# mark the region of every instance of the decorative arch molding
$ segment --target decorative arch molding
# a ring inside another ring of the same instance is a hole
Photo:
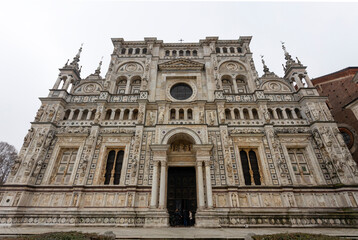
[[[267,80],[263,82],[259,88],[260,89],[264,90],[266,92],[291,92],[293,91],[291,86],[285,82],[281,80]]]
[[[99,94],[102,90],[103,88],[101,84],[97,82],[85,82],[83,83],[82,83],[74,89],[74,94]]]
[[[227,72],[245,72],[248,68],[245,63],[239,60],[230,60],[226,59],[219,62],[218,66],[219,65],[218,69],[221,70],[222,70],[223,66],[229,64],[229,68],[224,71]],[[240,69],[240,64],[243,68],[244,69]]]
[[[161,142],[161,144],[168,144],[169,139],[175,135],[178,134],[186,134],[190,136],[195,142],[194,144],[202,144],[202,140],[200,138],[193,130],[186,128],[177,128],[169,131],[163,138]]]
[[[118,67],[115,72],[118,74],[121,73],[135,73],[144,72],[144,66],[142,62],[134,60],[129,60],[131,61],[122,62]],[[135,71],[128,71],[127,66],[131,65],[131,64],[135,65],[139,65],[139,68],[134,70]],[[123,67],[123,72],[122,70]]]

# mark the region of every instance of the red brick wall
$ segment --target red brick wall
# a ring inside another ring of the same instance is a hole
[[[355,130],[355,133],[358,133],[358,121],[351,110],[343,108],[343,107],[354,99],[358,97],[358,85],[352,81],[353,77],[358,71],[358,67],[350,67],[337,72],[317,78],[312,80],[313,84],[317,87],[318,91],[321,96],[327,96],[329,100],[329,104],[331,108],[331,112],[334,118],[337,122],[340,127],[342,124],[346,124]],[[356,162],[358,162],[358,149],[354,149],[354,144],[351,150],[355,150],[352,154]],[[355,144],[358,144],[357,136],[354,140]]]

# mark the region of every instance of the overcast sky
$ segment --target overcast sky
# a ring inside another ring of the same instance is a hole
[[[207,36],[217,36],[221,39],[237,39],[241,36],[253,36],[251,47],[258,72],[262,74],[260,55],[264,55],[269,69],[282,77],[284,59],[280,41],[286,42],[287,49],[293,57],[298,57],[302,63],[308,66],[308,74],[312,78],[324,75],[351,66],[358,66],[358,30],[358,2],[345,3],[303,2],[298,3],[282,2],[171,2],[75,1],[20,1],[10,0],[1,2],[0,27],[0,52],[1,82],[0,107],[1,111],[0,130],[0,141],[8,142],[20,150],[23,140],[40,104],[38,97],[45,97],[57,78],[58,68],[63,66],[69,57],[71,61],[82,42],[84,45],[80,63],[83,66],[82,73],[83,78],[94,71],[103,55],[102,77],[107,70],[112,49],[111,37],[121,37],[127,40],[141,40],[145,37],[155,37],[166,42],[177,42],[182,38],[186,42],[197,42]]]

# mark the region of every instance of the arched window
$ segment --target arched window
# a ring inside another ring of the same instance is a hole
[[[128,54],[132,54],[133,53],[133,49],[131,47],[128,51]]]
[[[181,109],[179,111],[179,118],[180,120],[184,119],[184,111],[185,110]]]
[[[69,114],[70,116],[71,110],[69,109],[65,111],[65,114],[63,120],[68,120],[69,118]]]
[[[135,54],[140,54],[140,49],[138,48],[135,49]]]
[[[231,120],[231,113],[230,109],[225,109],[225,117],[227,120]]]
[[[227,75],[226,75],[222,77],[222,85],[224,93],[232,93],[232,84],[231,77]]]
[[[179,51],[179,56],[184,56],[184,51],[182,50]]]
[[[193,56],[197,56],[197,51],[195,49],[193,52]]]
[[[175,117],[176,113],[175,109],[171,109],[170,114],[170,119],[175,120],[176,116]]]
[[[109,109],[106,111],[105,120],[110,120],[111,114],[112,114],[112,110],[110,109]]]
[[[138,116],[138,109],[134,109],[136,110],[133,110],[132,117],[133,120],[137,120]]]
[[[276,111],[278,118],[279,119],[283,119],[283,117],[282,110],[279,108],[277,108]]]
[[[234,111],[235,120],[236,119],[240,119],[240,115],[239,110],[235,108]]]
[[[242,169],[244,176],[245,185],[251,185],[251,177],[249,164],[247,155],[246,151],[242,150],[240,152],[241,163],[242,165]]]
[[[189,53],[192,53],[188,50],[187,50],[185,55],[188,56],[192,55]]]
[[[92,109],[92,113],[90,119],[90,120],[94,120],[95,118],[96,113],[96,109],[94,109],[93,111]]]
[[[187,113],[188,117],[188,120],[192,120],[193,116],[192,113],[192,109],[188,109]]]
[[[289,119],[293,119],[293,116],[291,110],[292,109],[286,108],[285,111],[288,118]]]
[[[147,48],[143,48],[142,50],[142,54],[147,54]]]
[[[300,110],[297,108],[294,109],[294,110],[296,114],[297,118],[302,119],[302,116]]]
[[[242,75],[238,75],[236,78],[236,82],[237,88],[238,93],[245,93],[247,92],[246,81],[246,77]]]
[[[270,107],[268,110],[268,111],[270,119],[274,119],[274,116],[273,111]]]
[[[227,48],[225,46],[223,49],[223,53],[227,53]]]
[[[246,109],[243,109],[244,120],[245,119],[250,119],[250,118],[249,114],[248,109],[244,108]]]
[[[221,51],[221,50],[218,46],[216,49],[216,53],[220,53]]]
[[[88,112],[89,112],[87,109],[83,111],[81,118],[81,120],[86,120],[87,118]]]
[[[140,91],[141,82],[141,78],[138,76],[134,77],[133,76],[131,83],[131,93],[134,94],[138,94]]]
[[[282,109],[278,108],[277,107],[276,112],[279,120],[280,119],[284,119],[283,113]]]
[[[230,53],[235,53],[235,49],[232,47],[230,47]]]
[[[79,110],[77,110],[79,109],[75,110],[73,116],[72,115],[72,120],[77,120],[79,114]]]
[[[115,120],[119,120],[120,118],[120,114],[121,110],[119,109],[118,108],[115,112],[114,120],[115,118]]]
[[[121,171],[123,163],[124,151],[122,150],[110,150],[108,154],[106,166],[106,170],[104,178],[104,184],[107,185],[111,183],[115,184],[113,185],[117,185],[120,183],[120,179]],[[114,172],[112,177],[113,168],[114,168]]]
[[[237,48],[238,53],[242,53],[242,48],[240,47]]]
[[[126,48],[122,48],[121,50],[121,54],[125,54],[126,52]]]
[[[126,87],[127,83],[127,81],[126,77],[122,76],[118,78],[117,83],[117,94],[125,94]]]
[[[261,185],[261,180],[259,168],[257,159],[256,154],[253,150],[250,150],[249,153],[249,157],[250,161],[251,169],[253,173],[253,177],[255,185]]]
[[[253,118],[255,119],[259,119],[259,117],[258,113],[256,109],[252,109]]]
[[[130,113],[129,109],[125,109],[123,116],[123,120],[128,120],[129,118],[129,111]]]
[[[177,51],[175,50],[172,51],[172,56],[176,56],[177,55]]]
[[[241,163],[244,176],[245,185],[253,185],[251,184],[257,185],[261,185],[261,177],[260,170],[257,157],[255,151],[251,149],[244,149],[240,151],[240,153]]]
[[[165,51],[165,56],[170,56],[170,51],[168,50]]]

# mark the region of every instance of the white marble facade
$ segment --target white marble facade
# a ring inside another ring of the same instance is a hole
[[[283,45],[285,60],[285,76],[279,77],[270,71],[263,60],[264,75],[260,77],[256,71],[249,45],[252,37],[241,37],[237,40],[220,40],[216,37],[209,37],[196,43],[165,43],[155,38],[146,38],[142,41],[125,41],[120,38],[112,38],[114,47],[108,71],[103,79],[100,74],[101,62],[94,74],[82,79],[78,64],[82,47],[71,63],[65,64],[48,96],[40,99],[42,103],[28,132],[6,184],[0,188],[0,226],[41,225],[128,226],[168,226],[167,198],[168,190],[168,167],[195,167],[197,210],[195,218],[196,226],[207,227],[281,226],[350,227],[357,225],[358,181],[358,170],[326,105],[326,98],[318,95],[307,74],[306,68],[298,59],[294,61]]]

